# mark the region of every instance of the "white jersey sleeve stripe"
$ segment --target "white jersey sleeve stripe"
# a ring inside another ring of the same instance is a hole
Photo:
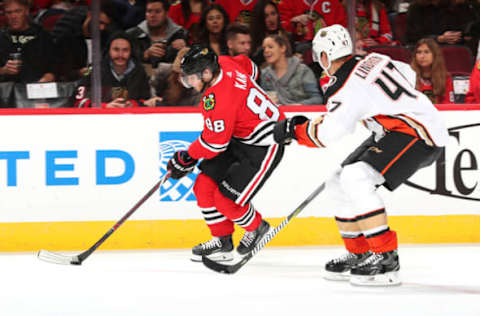
[[[199,137],[199,142],[203,147],[212,152],[218,153],[226,150],[229,144],[230,143],[222,144],[211,144],[204,141],[202,137]]]
[[[318,127],[323,121],[324,116],[321,116],[315,120],[308,123],[307,130],[307,134],[311,141],[318,147],[327,147],[319,140],[318,135]]]

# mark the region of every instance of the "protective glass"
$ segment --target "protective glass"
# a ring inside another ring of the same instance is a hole
[[[190,89],[194,87],[197,82],[201,81],[201,74],[199,73],[190,74],[190,75],[182,74],[180,77],[180,81],[185,88]]]

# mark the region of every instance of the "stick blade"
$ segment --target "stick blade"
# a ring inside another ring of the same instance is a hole
[[[232,274],[236,273],[239,269],[249,261],[252,256],[251,252],[242,258],[242,260],[235,264],[231,265],[222,264],[218,262],[212,260],[204,256],[202,256],[202,261],[205,266],[210,269],[217,272],[227,274]]]
[[[43,261],[56,264],[69,265],[81,265],[81,261],[79,260],[78,256],[68,256],[45,250],[40,250],[37,255],[38,259],[39,259]]]

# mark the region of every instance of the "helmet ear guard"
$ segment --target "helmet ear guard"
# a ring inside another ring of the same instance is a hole
[[[353,51],[352,41],[349,32],[343,26],[336,24],[331,26],[320,29],[315,36],[312,43],[312,56],[314,61],[318,62],[323,69],[327,72],[331,65],[331,62],[339,58],[351,55]],[[328,65],[324,66],[321,62],[321,53],[324,52],[328,59]]]

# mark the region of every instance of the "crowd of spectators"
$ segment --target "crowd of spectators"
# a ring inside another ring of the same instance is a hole
[[[353,12],[355,52],[362,55],[383,47],[392,47],[392,58],[396,57],[393,48],[403,47],[409,50],[411,57],[408,61],[417,75],[416,88],[424,93],[436,104],[456,103],[456,94],[464,94],[466,103],[480,103],[480,64],[473,65],[477,59],[480,34],[480,0],[355,0],[355,8],[347,8],[352,2],[342,0],[99,0],[100,11],[98,24],[100,29],[102,101],[99,105],[92,105],[90,90],[92,71],[92,13],[90,0],[0,0],[0,107],[24,107],[11,96],[17,85],[52,82],[74,86],[70,102],[61,106],[85,107],[94,106],[108,107],[167,106],[197,105],[200,95],[182,86],[179,82],[181,58],[192,44],[199,43],[209,47],[219,55],[248,55],[261,71],[258,82],[277,104],[323,105],[322,86],[326,79],[320,68],[311,60],[311,40],[321,28],[334,24],[347,25],[347,11]],[[450,70],[441,49],[446,46],[453,46],[468,50],[472,58],[470,67],[461,73]],[[463,91],[455,91],[454,84],[459,77],[470,79],[470,85],[463,85]]]

